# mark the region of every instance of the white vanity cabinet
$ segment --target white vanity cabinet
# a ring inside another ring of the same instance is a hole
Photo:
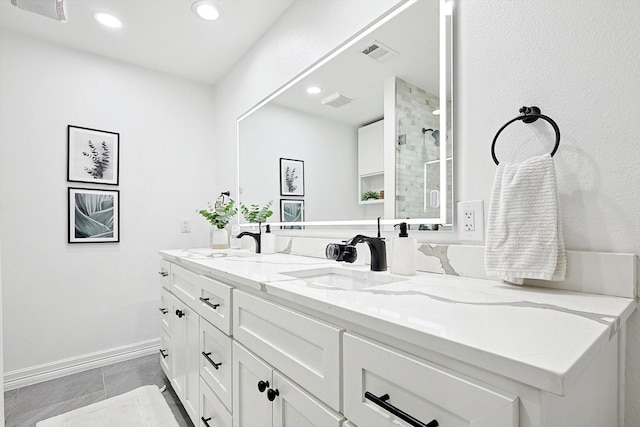
[[[343,420],[342,416],[328,408],[315,398],[238,343],[234,342],[233,347],[234,373],[234,408],[233,427],[340,427]]]
[[[488,281],[426,276],[415,280],[431,280],[426,298],[415,305],[428,314],[423,315],[407,306],[415,300],[388,292],[383,295],[346,293],[340,290],[320,289],[292,279],[269,281],[275,267],[289,272],[314,262],[293,256],[291,263],[267,263],[266,255],[262,262],[206,259],[200,261],[169,253],[165,257],[175,262],[163,264],[161,295],[161,365],[194,423],[201,427],[382,427],[436,426],[449,427],[543,427],[624,426],[618,421],[624,358],[624,324],[636,303],[585,294],[572,295],[542,290],[520,293],[520,289],[505,289]],[[524,354],[510,358],[488,351],[494,349],[511,354],[509,326],[492,335],[472,334],[476,346],[454,347],[456,336],[446,337],[420,331],[412,322],[430,322],[429,327],[447,327],[457,334],[484,329],[458,321],[467,318],[464,309],[495,329],[509,316],[526,315],[529,322],[520,324],[516,351]],[[563,331],[554,335],[588,347],[581,351],[572,346],[537,346],[548,341],[536,332],[538,322]],[[485,290],[466,293],[465,305],[452,298],[473,285]],[[476,311],[474,299],[481,305],[496,298],[501,303]],[[601,317],[594,321],[589,308],[597,306]],[[447,282],[441,298],[435,281]],[[408,317],[388,319],[388,314],[399,312]],[[602,336],[600,330],[609,317],[613,319]],[[420,283],[414,283],[411,291],[419,297]],[[579,363],[565,362],[568,356],[580,358]],[[534,354],[534,364],[527,358],[531,351],[541,349]],[[580,352],[596,349],[586,357]],[[584,336],[578,341],[571,333]],[[538,340],[527,348],[529,340]],[[495,341],[504,336],[508,341]]]

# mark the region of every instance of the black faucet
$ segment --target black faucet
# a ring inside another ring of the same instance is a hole
[[[247,231],[239,233],[239,234],[235,237],[239,239],[244,236],[249,236],[253,237],[255,241],[256,247],[255,253],[259,254],[260,252],[261,254],[261,225],[260,223],[258,229],[260,230],[256,233],[251,232],[247,232]]]
[[[384,238],[380,237],[380,218],[378,218],[378,237],[370,237],[359,234],[341,244],[337,243],[330,243],[325,250],[325,254],[327,258],[345,262],[352,263],[357,259],[357,251],[355,245],[359,243],[367,243],[371,253],[371,271],[387,271],[386,250],[386,244]]]

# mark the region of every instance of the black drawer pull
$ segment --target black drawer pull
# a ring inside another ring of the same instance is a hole
[[[168,354],[165,354],[165,352],[166,350],[161,349],[159,350],[163,358],[169,357],[168,356]]]
[[[160,310],[162,314],[167,314],[168,312],[168,310],[163,308],[159,308],[159,310]]]
[[[279,393],[278,389],[269,389],[267,392],[267,396],[269,401],[273,402],[278,395],[279,397]]]
[[[394,415],[398,417],[404,421],[415,427],[438,427],[438,421],[435,419],[426,424],[408,414],[392,405],[387,402],[390,398],[389,394],[385,394],[379,397],[378,397],[367,391],[366,390],[364,397]]]
[[[217,363],[212,360],[209,356],[213,353],[210,352],[205,354],[204,350],[201,354],[211,363],[216,370],[218,370],[222,363]]]
[[[164,271],[160,271],[157,273],[163,277],[167,277],[169,274],[169,273]]]
[[[181,318],[185,315],[184,311],[177,309],[175,313],[178,318]]]
[[[213,309],[217,309],[220,305],[221,304],[213,304],[209,302],[210,298],[206,298],[200,297],[199,300],[207,305]]]
[[[201,417],[202,422],[204,423],[206,427],[210,427],[211,426],[207,423],[213,418],[210,417],[205,419],[204,417],[205,416]]]
[[[258,389],[261,393],[265,391],[269,386],[269,381],[262,381],[262,380],[258,382]]]

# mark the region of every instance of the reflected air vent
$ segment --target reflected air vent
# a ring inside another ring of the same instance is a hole
[[[361,51],[366,56],[379,62],[385,63],[399,55],[399,53],[377,41],[373,41],[375,42],[368,47]]]
[[[321,103],[335,108],[339,108],[354,101],[353,99],[346,96],[337,92],[333,94],[323,99],[322,99]]]

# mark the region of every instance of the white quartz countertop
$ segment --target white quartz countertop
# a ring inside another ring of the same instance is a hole
[[[203,274],[229,282],[241,289],[246,286],[346,321],[358,324],[427,349],[556,394],[564,395],[636,308],[636,301],[632,299],[525,286],[509,285],[494,281],[427,273],[410,276],[392,276],[387,272],[373,273],[382,280],[391,279],[400,280],[392,283],[382,283],[356,290],[317,284],[313,280],[293,277],[286,272],[332,268],[367,272],[370,266],[345,264],[322,259],[283,254],[260,255],[241,250],[214,251],[206,249],[160,251],[165,259],[198,270]]]

